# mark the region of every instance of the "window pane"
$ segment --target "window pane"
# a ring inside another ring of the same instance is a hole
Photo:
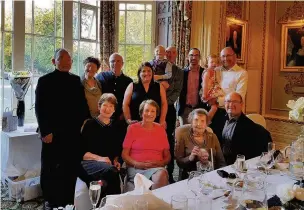
[[[97,6],[96,2],[97,4],[97,1],[95,0],[80,0],[81,3],[87,4],[95,6]]]
[[[12,68],[12,34],[10,33],[4,33],[4,71],[7,72],[11,72]]]
[[[125,4],[119,4],[119,10],[125,10]]]
[[[96,15],[97,19],[97,41],[100,42],[100,8],[98,8],[98,14]]]
[[[81,9],[81,38],[96,40],[96,13],[94,10],[86,9]]]
[[[10,83],[10,81],[6,79],[4,79],[4,93],[3,98],[4,102],[3,109],[5,109],[7,107],[11,109],[12,105],[12,94],[13,96],[12,89]]]
[[[79,23],[79,7],[78,3],[73,3],[73,37],[74,39],[78,39],[79,29],[78,27]]]
[[[48,0],[46,1],[34,1],[34,18],[35,22],[34,24],[35,30],[34,30],[36,34],[49,35],[54,35],[54,31],[55,29],[54,24],[55,26],[54,9],[54,1]]]
[[[125,45],[119,45],[118,51],[120,55],[122,55],[125,59]]]
[[[62,24],[63,26],[62,22],[63,20],[62,13],[63,15],[62,1],[58,1],[58,0],[56,2],[56,36],[61,37],[62,37]]]
[[[128,45],[126,47],[126,58],[125,58],[127,65],[125,68],[125,73],[133,78],[136,78],[137,71],[139,66],[143,60],[144,46]]]
[[[25,49],[24,62],[24,66],[25,70],[30,71],[32,71],[32,36],[30,35],[25,35]]]
[[[151,44],[152,42],[152,38],[151,40],[152,36],[151,28],[152,26],[152,13],[150,12],[146,12],[145,23],[145,44]]]
[[[145,45],[144,60],[144,61],[148,61],[152,60],[153,56],[152,54],[151,45]]]
[[[133,44],[131,43],[138,44],[143,44],[144,42],[144,12],[129,12],[128,10],[127,14],[127,18],[126,35],[126,42],[129,44]]]
[[[26,0],[25,2],[26,6],[25,17],[25,32],[28,33],[32,33],[32,0]]]
[[[4,27],[6,31],[12,31],[12,27],[13,21],[12,23],[13,17],[12,19],[13,5],[13,1],[11,0],[5,0],[5,17],[4,21],[5,27]]]
[[[127,10],[144,10],[145,9],[145,5],[143,4],[127,4]]]
[[[97,44],[97,45],[95,57],[99,59],[100,59],[100,43]]]
[[[95,56],[96,48],[96,43],[80,42],[79,55],[79,76],[83,75],[84,71],[84,67],[83,67],[82,63],[85,58],[89,56]]]
[[[125,40],[125,13],[124,11],[120,11],[119,14],[119,43],[123,43],[127,42]]]
[[[147,4],[146,6],[146,10],[152,10],[152,5],[151,4]]]
[[[42,37],[34,37],[34,71],[39,73],[41,75],[48,73],[54,70],[54,67],[51,61],[52,57],[53,59],[54,51],[54,38]]]
[[[79,68],[78,64],[79,64],[78,58],[79,46],[79,42],[77,41],[73,41],[73,61],[72,68],[71,72],[75,74],[78,74]]]
[[[63,47],[62,43],[62,39],[57,38],[56,41],[56,45],[55,49],[62,48]]]

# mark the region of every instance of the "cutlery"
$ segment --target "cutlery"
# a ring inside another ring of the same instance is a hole
[[[215,198],[212,199],[215,200],[224,196],[227,197],[230,195],[231,191],[229,190],[227,191],[225,191],[225,193],[223,195],[215,197]]]

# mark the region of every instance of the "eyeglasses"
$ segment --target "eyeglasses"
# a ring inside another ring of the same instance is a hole
[[[241,101],[231,100],[233,101],[228,100],[226,101],[225,102],[225,103],[230,104],[230,103],[233,104],[238,104],[243,103]]]
[[[229,54],[227,55],[221,55],[221,58],[226,58],[231,57],[236,54]]]

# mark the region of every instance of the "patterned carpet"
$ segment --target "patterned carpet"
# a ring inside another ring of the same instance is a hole
[[[19,205],[16,202],[9,199],[8,189],[7,185],[6,185],[1,182],[1,204],[0,209],[3,210],[43,210],[43,198],[38,198],[28,201],[26,201]],[[173,173],[173,177],[175,181],[176,180],[178,179],[178,167],[175,162],[175,169]]]

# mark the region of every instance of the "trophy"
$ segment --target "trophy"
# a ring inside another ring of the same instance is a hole
[[[24,99],[30,85],[31,85],[32,79],[32,73],[28,71],[14,71],[9,74],[10,82],[11,85],[15,95],[18,101],[17,108],[18,126],[22,126],[24,125],[25,107]]]

